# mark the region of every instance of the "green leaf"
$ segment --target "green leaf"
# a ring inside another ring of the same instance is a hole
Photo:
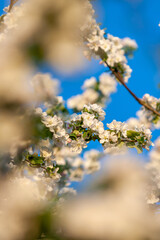
[[[64,165],[58,165],[55,167],[59,169],[58,170],[57,172],[61,174],[62,173],[67,170],[67,171],[72,167],[67,163]]]
[[[53,117],[54,115],[54,109],[53,108],[49,108],[49,110],[48,108],[46,112],[47,114],[48,115],[49,115]]]
[[[51,168],[52,167],[47,167],[46,170],[47,173],[51,175],[55,174],[54,173],[55,167]]]
[[[77,135],[75,133],[71,133],[70,136],[70,137],[72,140],[76,140],[77,139]]]
[[[88,109],[84,107],[83,110],[83,112],[88,112]]]
[[[80,134],[81,133],[77,130],[75,130],[74,129],[73,134],[77,135],[76,136]]]
[[[27,155],[26,158],[32,165],[43,165],[44,163],[44,157],[38,156],[38,154],[34,153],[36,154],[31,155]]]
[[[153,123],[156,124],[157,124],[157,123],[159,120],[159,116],[155,116],[152,120]]]
[[[52,139],[53,135],[54,134],[50,132],[49,128],[48,128],[41,122],[41,118],[38,116],[33,116],[31,124],[32,124],[32,128],[33,136],[34,141],[37,142],[41,139],[45,139],[48,138]]]
[[[77,121],[75,124],[76,127],[81,127],[82,123],[82,121]]]
[[[140,137],[137,137],[137,140],[139,144],[145,143],[144,142],[145,140],[143,136],[142,137],[138,136]]]
[[[94,85],[94,89],[95,91],[99,91],[99,82],[96,82],[95,87]]]
[[[120,138],[121,137],[121,133],[119,131],[118,133],[118,138]]]
[[[96,140],[100,141],[100,139],[98,135],[93,135],[92,138],[93,141],[97,141]]]
[[[127,143],[127,145],[126,143],[127,147],[131,148],[135,148],[137,150],[138,154],[142,153],[143,151],[142,147],[140,145],[136,146],[138,145],[135,145],[135,143]]]
[[[137,146],[136,144],[135,147],[138,153],[139,154],[143,152],[143,148],[139,145]]]
[[[90,130],[86,131],[83,133],[83,138],[86,140],[91,140],[92,134]]]
[[[160,109],[160,102],[158,102],[156,106],[156,109],[159,113]]]
[[[136,131],[128,130],[127,133],[127,137],[130,138],[134,138],[141,135],[140,134],[140,133]]]
[[[125,145],[130,148],[134,148],[135,144],[134,142],[129,142]]]
[[[123,147],[124,143],[125,142],[120,142],[118,145],[119,148]]]
[[[43,160],[39,159],[34,159],[29,162],[33,165],[41,165],[45,162]]]

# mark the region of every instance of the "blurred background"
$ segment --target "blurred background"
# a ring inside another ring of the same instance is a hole
[[[160,85],[160,28],[158,25],[160,21],[160,0],[155,0],[98,0],[93,2],[97,18],[97,22],[101,23],[101,28],[107,28],[107,32],[121,38],[125,37],[129,37],[136,40],[138,47],[133,59],[128,60],[133,71],[132,76],[129,80],[128,86],[135,92],[138,97],[142,97],[146,92],[158,98],[160,97],[160,88],[157,86]],[[81,87],[84,80],[93,76],[97,77],[106,69],[95,60],[89,62],[84,60],[84,67],[82,70],[71,75],[62,74],[57,72],[52,69],[45,67],[44,71],[52,71],[53,77],[58,78],[61,82],[61,94],[64,98],[66,100],[73,95],[78,94],[82,92]],[[106,110],[106,117],[105,122],[110,123],[114,118],[118,121],[125,121],[131,117],[135,117],[135,113],[139,110],[140,106],[128,93],[123,87],[119,85],[117,93],[114,94],[110,97],[112,98]],[[0,4],[1,14],[3,13],[3,8],[9,4],[9,1],[1,0]],[[153,131],[153,140],[155,140],[159,134],[159,131]],[[90,148],[94,147],[102,148],[96,143],[90,144]],[[143,153],[146,157],[146,152]]]
[[[15,109],[29,103],[16,101],[22,90],[27,91],[23,84],[15,85],[13,89],[13,97],[15,105],[8,107],[11,101],[9,92],[12,83],[21,83],[25,74],[23,66],[23,54],[11,52],[20,46],[25,50],[24,56],[28,56],[26,62],[32,61],[36,66],[35,71],[48,72],[61,82],[61,94],[65,101],[72,96],[82,93],[83,81],[93,76],[97,78],[107,69],[96,60],[89,61],[84,58],[84,67],[74,73],[61,71],[66,67],[68,71],[68,62],[72,64],[78,54],[68,48],[70,62],[66,60],[67,46],[63,52],[63,43],[58,49],[56,43],[67,38],[67,25],[72,36],[74,32],[70,26],[76,21],[77,11],[73,14],[66,14],[70,19],[66,25],[65,14],[57,17],[62,20],[62,30],[58,27],[63,34],[58,34],[55,30],[50,36],[56,22],[48,10],[52,4],[60,2],[51,0],[44,13],[39,15],[38,24],[38,31],[28,34],[27,28],[24,23],[33,23],[32,16],[37,16],[40,8],[40,0],[31,0],[35,5],[28,8],[26,19],[32,21],[20,21],[22,27],[16,36],[16,40],[22,38],[19,36],[27,36],[27,40],[18,41],[10,46],[12,42],[4,40],[6,44],[5,51],[1,53],[0,72],[0,81],[4,83],[9,82],[4,89],[4,95],[7,99],[3,106],[7,113],[2,109],[0,117],[6,114],[3,121],[0,119],[1,126],[0,133],[4,132],[6,139],[10,139],[8,132],[14,137],[22,134],[17,134],[19,129],[24,131],[24,126],[29,133],[28,142],[16,141],[11,139],[6,149],[13,145],[11,153],[15,159],[15,163],[21,162],[23,155],[25,162],[34,168],[26,167],[15,170],[15,176],[3,183],[3,179],[0,174],[1,189],[0,208],[0,239],[13,240],[32,239],[32,233],[37,235],[36,239],[110,239],[126,240],[149,239],[159,240],[160,232],[159,205],[146,205],[146,199],[150,200],[149,204],[160,202],[160,167],[159,163],[160,149],[160,138],[153,152],[146,172],[139,162],[149,160],[149,156],[146,150],[142,154],[138,155],[135,149],[130,149],[133,155],[119,155],[115,158],[103,157],[100,170],[91,175],[85,175],[82,181],[76,183],[76,170],[78,170],[77,175],[83,175],[83,167],[73,159],[75,165],[75,172],[70,170],[69,164],[64,165],[60,163],[54,168],[51,161],[61,150],[57,143],[55,148],[47,141],[37,141],[49,135],[42,134],[47,129],[34,126],[40,122],[40,117],[33,117],[27,126],[24,120],[23,111],[15,114]],[[106,33],[122,38],[128,37],[136,40],[138,47],[133,59],[129,59],[129,64],[133,72],[128,84],[129,88],[140,98],[147,93],[160,99],[160,63],[159,59],[160,47],[160,0],[92,0],[97,18],[97,22],[101,24],[101,28],[106,29]],[[140,105],[132,98],[123,86],[119,85],[116,93],[112,94],[111,99],[106,108],[106,116],[104,124],[112,122],[114,119],[118,121],[126,121],[132,117],[136,117],[136,112],[140,109]],[[44,46],[53,46],[44,55],[49,56],[50,50],[56,48],[51,55],[52,64],[57,57],[56,53],[61,53],[62,58],[65,62],[65,67],[62,63],[59,68],[50,67],[44,63],[36,65],[36,60],[41,60],[41,51],[43,56],[43,46],[38,43],[45,35],[49,36],[45,42]],[[79,193],[83,190],[83,195],[65,203],[65,198],[69,192],[66,186],[70,188],[70,193],[75,195],[75,188]],[[103,152],[102,146],[97,141],[91,142],[84,152],[94,148]],[[8,0],[0,0],[0,14],[4,13],[3,8],[9,4]],[[38,155],[33,154],[31,149],[27,149],[25,156],[24,150],[33,143]],[[4,162],[10,158],[1,145],[2,150]],[[14,117],[14,114],[21,117],[22,127]],[[153,141],[160,135],[157,129],[153,134]],[[7,69],[7,74],[3,76],[3,69],[6,63]],[[45,159],[48,165],[44,165],[44,159],[42,151],[47,153]],[[0,171],[5,172],[1,166],[6,165],[0,160]],[[75,5],[81,18],[80,5]],[[60,192],[55,182],[61,178],[59,184]],[[45,0],[41,0],[41,10],[44,6]],[[41,88],[43,94],[45,86],[42,81]],[[61,2],[66,6],[69,1],[65,0]],[[47,24],[43,26],[43,22],[46,17]],[[74,8],[70,8],[69,12],[74,13]],[[32,121],[33,129],[28,129]],[[93,158],[91,168],[95,167]],[[9,124],[3,125],[8,118]],[[54,36],[59,36],[54,43]],[[33,139],[29,135],[33,131]],[[16,152],[17,148],[19,151],[16,159]],[[14,22],[14,16],[9,20]],[[14,39],[14,34],[8,35]],[[29,98],[33,103],[35,98]],[[63,185],[63,181],[70,184]],[[18,73],[14,75],[15,68]],[[10,167],[14,169],[11,161]],[[47,87],[52,89],[52,84]],[[73,172],[75,177],[70,177]],[[59,207],[63,212],[58,212]],[[35,38],[33,43],[29,41]],[[3,84],[0,91],[3,92]],[[40,97],[38,103],[42,103]],[[61,142],[57,136],[57,142]],[[59,214],[62,218],[56,218]],[[12,123],[11,128],[7,126]]]

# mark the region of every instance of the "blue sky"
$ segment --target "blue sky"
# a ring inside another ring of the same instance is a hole
[[[145,93],[149,93],[154,96],[160,98],[160,89],[158,89],[158,83],[160,83],[160,27],[157,26],[160,21],[160,0],[98,0],[93,2],[96,12],[98,22],[102,23],[102,28],[107,28],[107,32],[119,37],[129,37],[135,39],[137,42],[139,47],[133,59],[129,60],[129,64],[133,70],[132,76],[129,80],[128,86],[141,98]],[[134,117],[136,112],[140,106],[126,91],[122,86],[118,86],[118,92],[112,95],[112,100],[106,110],[106,122],[110,122],[114,119],[121,121],[124,121],[131,117]],[[62,90],[63,88],[62,94],[65,100],[72,95],[75,95],[81,92],[81,86],[86,78],[93,76],[98,77],[106,69],[100,65],[98,61],[93,60],[87,63],[84,69],[71,76],[65,76],[60,74],[52,73],[61,80]],[[1,0],[0,5],[1,13],[4,6],[7,5],[8,1]],[[153,132],[153,140],[159,135],[159,131]]]
[[[129,37],[135,39],[139,46],[138,50],[135,54],[133,59],[129,60],[129,64],[133,71],[132,76],[129,80],[128,86],[141,98],[146,92],[158,98],[160,97],[160,90],[158,87],[158,83],[160,83],[160,27],[157,26],[160,21],[160,1],[158,0],[150,1],[152,0],[98,0],[93,2],[96,10],[97,18],[98,22],[102,23],[102,28],[107,28],[107,32],[119,37]],[[136,112],[140,107],[138,103],[133,99],[123,87],[119,85],[118,88],[118,92],[112,95],[112,100],[106,110],[106,122],[110,122],[114,119],[121,121],[124,121],[131,117],[134,117]],[[66,98],[73,94],[79,93],[83,80],[91,76],[99,76],[105,69],[104,67],[99,65],[98,61],[93,61],[86,66],[85,70],[75,76],[67,78],[67,81],[63,81],[62,85],[64,89],[64,97]],[[155,131],[153,134],[153,140],[159,135],[159,131]]]
[[[152,0],[127,0],[98,0],[93,2],[96,10],[97,17],[97,21],[102,23],[102,28],[107,28],[107,31],[112,34],[119,37],[129,37],[135,39],[137,42],[139,47],[133,59],[129,60],[129,64],[133,70],[132,76],[129,80],[128,86],[141,98],[145,93],[149,93],[154,96],[159,98],[160,92],[157,86],[160,81],[160,63],[159,59],[160,53],[160,29],[158,26],[160,19],[160,1],[158,0],[150,1]],[[130,96],[123,87],[119,85],[118,88],[118,92],[112,96],[112,100],[106,111],[106,122],[110,122],[114,119],[124,121],[131,117],[135,116],[136,111],[140,108],[139,104]],[[67,80],[62,82],[62,86],[64,89],[64,97],[66,98],[73,94],[79,93],[83,80],[92,76],[99,76],[105,69],[104,67],[99,65],[98,61],[93,61],[87,64],[85,70],[72,77],[68,77]],[[154,135],[153,139],[157,138],[158,131]],[[66,79],[66,77],[61,79]]]

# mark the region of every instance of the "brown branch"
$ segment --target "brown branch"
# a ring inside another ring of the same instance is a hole
[[[126,89],[138,103],[154,113],[155,114],[159,116],[160,116],[160,112],[159,112],[153,108],[144,101],[136,96],[128,87],[124,81],[122,75],[114,69],[107,64],[107,62],[105,62],[111,71],[112,73],[119,81]]]
[[[9,13],[11,11],[14,5],[18,0],[10,0],[10,3],[8,11]]]

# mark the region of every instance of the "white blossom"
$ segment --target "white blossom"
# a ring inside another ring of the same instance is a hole
[[[95,104],[90,104],[88,105],[84,105],[84,108],[88,109],[86,110],[90,112],[90,111],[94,113],[92,114],[97,114],[98,116],[98,120],[102,120],[100,121],[104,120],[105,116],[105,112],[104,111],[99,105]]]
[[[57,79],[52,79],[50,75],[48,74],[43,74],[39,73],[35,75],[32,80],[32,83],[35,93],[40,100],[52,99],[57,95],[59,86],[59,83]]]
[[[115,78],[110,75],[111,74],[104,73],[100,75],[99,80],[100,81],[99,88],[102,93],[106,96],[109,97],[112,92],[116,92],[116,88],[117,84]]]
[[[143,124],[147,127],[159,129],[160,127],[160,120],[159,115],[158,117],[155,113],[154,115],[153,112],[149,110],[144,107],[142,107],[142,109],[137,112],[137,115],[141,123]],[[150,94],[145,94],[142,99],[154,109],[158,111],[159,113],[159,109],[160,99],[158,99],[154,97],[149,95]]]
[[[100,168],[100,164],[99,160],[100,156],[100,152],[96,150],[92,149],[94,150],[92,150],[85,152],[84,157],[84,167],[87,172],[88,174],[89,172],[89,174],[99,170]]]
[[[128,128],[127,124],[114,120],[109,124],[107,124],[107,127],[112,130],[115,130],[117,132],[122,132],[122,134],[125,138],[126,136],[126,132]]]
[[[129,39],[131,38],[125,37],[127,38],[124,38],[121,40],[124,47],[129,47],[130,48],[137,49],[138,47],[138,46],[135,40]]]
[[[90,79],[86,79],[82,87],[82,89],[86,89],[92,87],[94,87],[96,83],[97,82],[95,77],[91,77]]]
[[[71,151],[78,153],[81,153],[84,147],[85,149],[87,146],[87,145],[84,139],[83,138],[79,138],[76,140],[72,140],[70,144],[70,147]]]

